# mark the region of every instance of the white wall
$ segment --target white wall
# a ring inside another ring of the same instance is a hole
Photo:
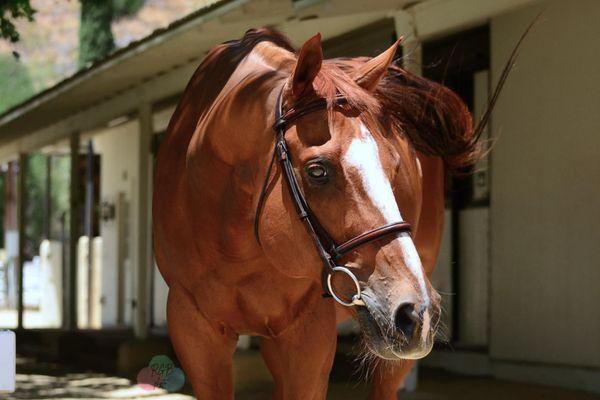
[[[132,244],[137,242],[137,233],[132,219],[133,213],[128,211],[135,210],[137,206],[136,185],[139,174],[138,170],[139,138],[139,123],[135,120],[103,131],[99,134],[94,136],[95,151],[101,155],[101,173],[100,196],[101,202],[107,201],[117,205],[120,192],[124,194],[125,204],[125,210],[117,210],[117,215],[125,219],[125,284],[125,309],[124,319],[126,324],[131,324],[132,318],[132,302],[135,297],[134,267],[136,263]],[[102,326],[106,328],[117,324],[118,296],[118,250],[119,218],[100,222],[100,233],[103,239],[102,252]]]
[[[461,210],[459,225],[460,229],[459,238],[459,286],[458,303],[459,343],[471,346],[484,346],[488,344],[488,339],[489,273],[488,251],[489,207],[476,207]]]
[[[527,25],[542,8],[546,8],[544,15],[527,39],[494,113],[492,131],[498,139],[492,155],[491,204],[491,252],[492,274],[491,355],[496,359],[538,362],[600,368],[600,261],[598,247],[600,230],[600,2],[595,0],[557,1],[494,18],[491,23],[492,77],[495,83],[514,44]]]
[[[166,310],[168,294],[168,287],[157,267],[155,262],[153,267],[154,269],[153,273],[152,310],[153,311],[152,316],[153,323],[155,327],[165,327],[167,324]]]
[[[46,321],[45,325],[49,327],[61,327],[62,323],[63,309],[63,262],[62,258],[63,249],[61,241],[51,241],[46,239],[41,242],[40,247],[41,281],[43,282],[42,287],[42,300],[40,304],[40,312]]]
[[[458,314],[458,339],[461,345],[481,347],[488,345],[490,292],[489,291],[490,280],[489,249],[489,206],[478,206],[461,210],[459,216],[459,256],[458,277],[459,281]],[[473,105],[474,120],[479,120],[486,110],[489,96],[489,70],[474,72]],[[473,177],[473,201],[485,201],[489,196],[489,157],[483,157],[475,166],[475,173]],[[482,140],[489,140],[489,129],[485,129],[482,135]]]

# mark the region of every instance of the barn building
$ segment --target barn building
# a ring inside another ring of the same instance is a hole
[[[449,189],[444,243],[433,283],[445,296],[445,335],[451,346],[441,344],[423,363],[461,373],[565,387],[600,393],[600,260],[597,253],[600,236],[600,68],[600,1],[466,0],[220,0],[116,52],[0,115],[0,160],[4,177],[2,248],[0,259],[0,327],[16,330],[21,349],[56,354],[71,345],[133,340],[149,341],[166,336],[165,306],[167,289],[153,262],[151,236],[152,162],[178,98],[196,67],[214,44],[242,36],[248,28],[271,25],[283,31],[298,45],[318,31],[323,35],[325,57],[375,55],[403,35],[402,60],[406,69],[449,84],[463,97],[476,116],[480,115],[509,55],[524,30],[540,12],[544,12],[523,45],[516,66],[497,105],[486,134],[493,142],[493,152],[478,165],[472,176],[454,179]],[[46,158],[42,175],[47,186],[43,204],[32,204],[25,172],[34,157]],[[37,211],[44,213],[43,226],[33,229],[28,214]]]

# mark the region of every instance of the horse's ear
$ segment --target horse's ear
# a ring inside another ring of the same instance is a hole
[[[321,46],[321,36],[319,32],[304,43],[299,53],[298,59],[293,74],[292,83],[291,87],[293,96],[298,99],[312,89],[312,85],[314,80],[321,68],[323,59],[323,54]]]
[[[371,59],[358,68],[353,75],[355,82],[364,89],[368,91],[373,91],[384,76],[388,67],[392,61],[396,52],[398,46],[402,40],[402,37],[389,48],[378,56]]]

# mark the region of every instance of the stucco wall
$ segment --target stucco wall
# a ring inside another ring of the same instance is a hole
[[[103,239],[102,254],[102,327],[115,326],[117,322],[118,260],[119,218],[125,218],[124,225],[125,249],[125,278],[124,287],[125,291],[124,322],[130,325],[132,320],[132,305],[135,295],[134,269],[136,265],[134,246],[137,240],[135,226],[133,222],[133,212],[137,206],[137,197],[136,190],[139,174],[138,158],[139,150],[139,122],[135,120],[104,131],[94,137],[95,150],[101,155],[101,182],[100,189],[102,202],[107,201],[118,206],[119,193],[123,193],[125,202],[125,208],[117,211],[118,218],[106,221],[101,221],[100,232]]]
[[[498,359],[596,367],[600,367],[600,261],[599,254],[600,226],[600,20],[600,2],[593,0],[564,1],[558,0],[495,18],[491,22],[492,76],[495,83],[514,43],[539,10],[546,8],[544,15],[527,39],[494,114],[492,133],[498,138],[492,156],[491,203],[491,253],[492,273],[491,356]]]

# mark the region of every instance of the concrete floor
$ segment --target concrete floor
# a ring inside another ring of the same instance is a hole
[[[130,399],[184,400],[193,399],[190,395],[166,392],[158,389],[152,391],[144,390],[127,379],[91,373],[79,373],[60,376],[53,376],[34,374],[19,374],[17,378],[18,391],[3,398],[7,400],[20,399],[117,399],[121,400]],[[600,397],[588,394],[529,385],[500,382],[488,379],[474,379],[452,376],[435,372],[436,378],[427,377],[420,380],[418,391],[411,393],[401,393],[401,400],[506,400],[592,400]],[[335,400],[351,400],[366,399],[368,390],[366,384],[348,383],[331,383],[328,399]],[[261,400],[270,398],[269,383],[252,388],[247,388],[237,393],[236,400]]]
[[[188,394],[170,393],[157,389],[149,392],[127,379],[87,371],[75,371],[60,365],[34,362],[21,360],[18,367],[17,392],[0,398],[8,400],[17,399],[140,399],[179,400],[194,399],[189,394],[189,387],[183,388]],[[407,400],[552,400],[600,400],[600,396],[573,391],[480,378],[473,378],[450,374],[439,370],[421,369],[418,388],[416,392],[401,394],[400,399]],[[236,356],[237,400],[256,400],[269,399],[272,384],[268,375],[254,354]],[[332,376],[328,399],[335,400],[350,400],[367,399],[368,385],[363,382],[340,378],[338,372],[338,377]]]

